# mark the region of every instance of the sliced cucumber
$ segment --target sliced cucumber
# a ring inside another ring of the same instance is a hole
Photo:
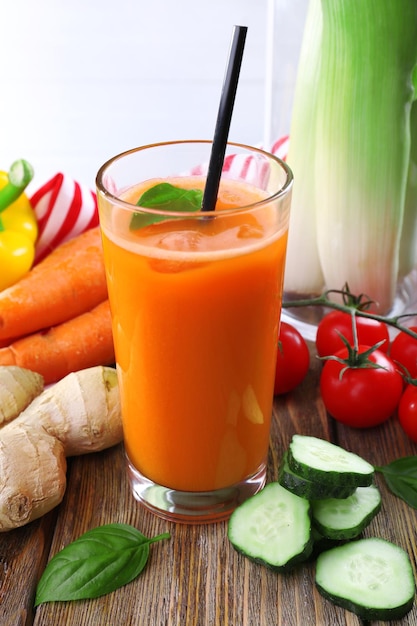
[[[338,546],[342,545],[346,542],[343,540],[338,540],[330,539],[324,536],[318,531],[316,527],[312,526],[312,536],[314,541],[312,553],[309,560],[313,560],[317,559],[318,555],[324,551],[332,548]]]
[[[311,500],[317,500],[331,498],[346,498],[354,493],[356,487],[351,485],[345,486],[340,486],[337,482],[331,485],[325,484],[321,481],[314,481],[301,477],[290,469],[288,462],[288,452],[284,452],[278,473],[278,482],[284,487],[296,495]]]
[[[228,537],[234,548],[252,560],[259,562],[277,571],[285,571],[291,568],[296,564],[307,559],[311,553],[313,545],[313,540],[311,535],[310,506],[309,501],[292,494],[277,482],[268,484],[263,490],[240,505],[231,515],[228,525]]]
[[[412,566],[408,555],[402,548],[383,539],[370,538],[350,542],[322,553],[318,557],[316,567],[316,584],[320,593],[335,604],[351,611],[364,620],[399,620],[410,611],[413,605],[415,590]]]
[[[294,435],[288,449],[288,465],[293,472],[304,478],[330,486],[337,485],[347,487],[353,487],[368,486],[372,483],[374,475],[374,467],[361,457],[325,440],[310,436],[300,435]]]
[[[342,540],[352,539],[358,536],[371,521],[379,511],[381,507],[381,495],[379,489],[374,485],[366,487],[358,487],[352,495],[344,499],[339,499],[317,500],[312,503],[312,523],[324,537],[331,539]]]

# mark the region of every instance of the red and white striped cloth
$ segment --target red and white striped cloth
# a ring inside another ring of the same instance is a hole
[[[285,161],[288,153],[289,141],[289,135],[285,135],[274,142],[270,151],[271,153]]]
[[[37,219],[39,232],[36,248],[35,263],[39,262],[60,244],[85,231],[99,224],[96,194],[90,189],[80,184],[60,172],[33,194],[30,200]],[[230,155],[225,158],[224,170],[235,173],[250,182],[260,183],[262,176],[267,175],[266,171],[260,172],[254,165],[253,157],[247,157],[236,155]],[[277,140],[269,151],[285,161],[288,149],[289,137],[285,136]],[[195,174],[205,173],[207,166],[199,165],[191,172]]]
[[[258,163],[252,155],[243,156],[245,155],[230,154],[225,157],[223,171],[233,175],[250,183],[260,185],[262,188],[267,181],[269,174],[269,167],[267,163],[261,163],[261,170]],[[271,153],[285,161],[288,149],[289,137],[284,136],[276,141],[270,150]],[[191,170],[191,175],[203,175],[207,173],[208,167],[208,163],[198,165]]]
[[[33,194],[30,201],[38,222],[38,238],[36,248],[35,263],[39,262],[60,244],[85,231],[99,224],[96,194],[60,172]]]

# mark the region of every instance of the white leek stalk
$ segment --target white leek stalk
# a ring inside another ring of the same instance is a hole
[[[286,291],[311,294],[318,292],[316,279],[307,284],[297,279],[297,273],[313,277],[323,274],[325,288],[341,289],[346,282],[353,294],[365,293],[377,303],[378,311],[384,313],[391,310],[398,280],[400,249],[410,152],[410,113],[414,94],[412,78],[417,61],[417,0],[311,0],[315,11],[321,10],[322,28],[314,30],[320,41],[312,43],[311,60],[306,52],[299,65],[298,80],[304,83],[304,90],[296,92],[296,98],[305,99],[304,107],[295,101],[290,137],[290,151],[288,161],[294,172],[295,181],[287,263]],[[314,254],[305,258],[306,242],[309,232],[317,247],[317,259],[313,268]],[[310,104],[313,115],[307,131],[302,112]],[[302,76],[312,74],[312,58],[316,59],[315,80],[308,84]],[[411,209],[411,215],[417,222],[417,204]],[[296,187],[304,187],[297,200]],[[308,191],[312,201],[307,205]],[[403,240],[409,235],[404,231]]]
[[[285,282],[286,290],[301,294],[313,294],[321,292],[324,282],[317,249],[315,203],[315,179],[311,173],[313,169],[316,146],[312,131],[317,116],[316,99],[318,84],[317,78],[320,65],[322,19],[321,14],[321,0],[311,0],[308,7],[300,56],[292,115],[298,126],[291,132],[287,160],[295,172],[302,177],[293,187],[289,237],[287,249]],[[302,179],[310,171],[305,185]]]

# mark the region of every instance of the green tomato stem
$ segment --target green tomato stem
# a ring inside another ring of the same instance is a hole
[[[9,182],[4,187],[0,189],[0,213],[10,206],[15,201],[17,200],[31,181],[34,174],[32,166],[25,160],[21,159],[14,162],[11,166],[8,173]],[[4,229],[0,227],[0,231]]]
[[[353,339],[353,343],[355,351],[358,351],[358,346],[359,346],[357,329],[356,318],[356,309],[352,307],[350,312],[351,316],[352,331]]]
[[[350,314],[352,314],[352,306],[335,302],[331,300],[326,295],[335,291],[330,289],[319,296],[313,298],[309,298],[291,301],[289,300],[282,303],[282,308],[293,308],[311,306],[319,306],[333,309]],[[417,339],[417,333],[413,331],[399,322],[400,319],[406,317],[412,317],[417,315],[417,312],[401,315],[391,317],[387,317],[373,313],[354,307],[354,315],[382,322],[389,326],[405,333],[416,339]]]

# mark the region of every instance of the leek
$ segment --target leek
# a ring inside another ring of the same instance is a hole
[[[417,221],[416,217],[417,197],[417,101],[413,102],[410,119],[411,141],[410,156],[409,163],[404,212],[404,218],[402,230],[402,236],[400,244],[399,277],[403,278],[409,274],[417,264]]]
[[[292,116],[297,120],[297,132],[291,133],[287,161],[291,164],[293,171],[310,172],[313,165],[316,146],[314,141],[309,138],[317,113],[316,108],[317,74],[320,63],[321,21],[321,0],[311,0],[308,7],[300,56],[299,66],[303,70],[298,72]],[[324,282],[317,249],[314,201],[314,177],[310,175],[308,184],[295,184],[293,188],[290,224],[290,242],[292,232],[297,234],[296,246],[288,243],[287,250],[285,284],[292,286],[288,291],[303,294],[313,294],[321,292]],[[303,252],[300,260],[300,248]]]
[[[313,294],[325,289],[340,289],[347,282],[352,293],[366,293],[375,303],[380,314],[390,311],[394,301],[400,266],[400,244],[411,247],[416,228],[403,230],[410,157],[410,122],[412,103],[415,96],[412,80],[417,61],[417,0],[309,0],[314,19],[307,19],[304,39],[310,44],[310,56],[305,48],[300,58],[290,135],[290,149],[287,160],[293,170],[295,180],[289,236],[285,289],[286,293]],[[417,207],[410,191],[407,213],[413,224],[417,223]],[[305,245],[310,236],[310,246]]]

